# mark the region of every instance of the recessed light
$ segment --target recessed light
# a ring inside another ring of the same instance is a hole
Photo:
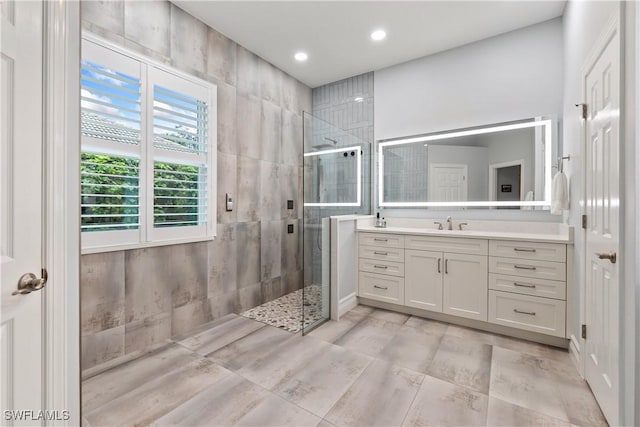
[[[355,100],[353,101],[358,102],[363,102],[364,99],[361,97],[357,97],[353,99]]]
[[[303,52],[297,52],[294,56],[294,57],[297,61],[302,62],[306,61],[308,58],[308,57],[307,53]]]
[[[375,41],[380,41],[386,38],[386,32],[383,30],[377,30],[371,33],[371,39]]]

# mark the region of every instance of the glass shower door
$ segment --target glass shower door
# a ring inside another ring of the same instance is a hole
[[[307,333],[330,318],[331,294],[331,233],[330,220],[331,216],[359,214],[366,215],[370,213],[371,144],[360,139],[308,113],[304,113],[303,136],[303,199],[304,203],[303,232],[303,334]]]

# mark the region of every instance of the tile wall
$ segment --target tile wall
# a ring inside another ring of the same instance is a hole
[[[82,3],[83,30],[218,85],[218,188],[217,237],[215,241],[85,255],[81,258],[82,369],[87,370],[135,351],[144,350],[174,335],[183,333],[205,322],[232,312],[240,312],[302,287],[301,233],[302,199],[302,111],[311,111],[312,98],[311,89],[167,1],[94,1]],[[228,192],[235,196],[234,212],[225,212],[224,195]],[[294,210],[288,210],[286,200],[295,200]],[[287,224],[294,224],[294,234],[287,234]]]

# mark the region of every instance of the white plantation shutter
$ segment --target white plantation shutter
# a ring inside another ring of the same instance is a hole
[[[181,241],[212,237],[215,229],[215,199],[216,89],[214,85],[156,64],[90,37],[83,39],[81,71],[81,122],[82,144],[81,176],[82,184],[82,240],[84,252],[136,246],[160,242]]]
[[[142,128],[142,76],[140,62],[90,42],[84,42],[81,66],[81,126],[82,144],[81,171],[81,225],[83,245],[90,246],[117,244],[133,244],[140,241],[141,210],[140,171]]]
[[[210,91],[207,86],[192,82],[155,68],[149,68],[148,75],[152,90],[148,95],[152,106],[152,121],[149,132],[153,134],[153,143],[152,156],[154,161],[153,174],[153,232],[154,239],[174,238],[180,235],[199,235],[206,233],[212,219],[209,214],[209,203],[212,186],[209,166],[209,124],[211,119],[210,102]]]

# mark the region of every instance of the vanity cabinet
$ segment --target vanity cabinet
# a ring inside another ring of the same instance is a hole
[[[412,250],[407,249],[405,252],[405,305],[411,307],[437,312],[443,312],[443,252]]]
[[[389,303],[404,305],[405,297],[405,263],[404,236],[381,233],[360,233],[358,249],[358,296]]]
[[[487,278],[488,270],[487,257],[480,255],[456,254],[444,253],[443,296],[443,313],[487,322],[487,298],[488,282]]]
[[[566,292],[567,268],[566,244],[502,241],[491,241],[489,248],[489,322],[524,330],[562,337],[566,336]]]
[[[443,252],[412,250],[405,250],[405,305],[407,306],[479,320],[487,321],[487,257],[482,255],[459,254]]]
[[[469,319],[557,337],[566,337],[567,254],[567,244],[559,243],[424,235],[416,234],[395,234],[383,231],[358,232],[358,297],[446,315]]]

